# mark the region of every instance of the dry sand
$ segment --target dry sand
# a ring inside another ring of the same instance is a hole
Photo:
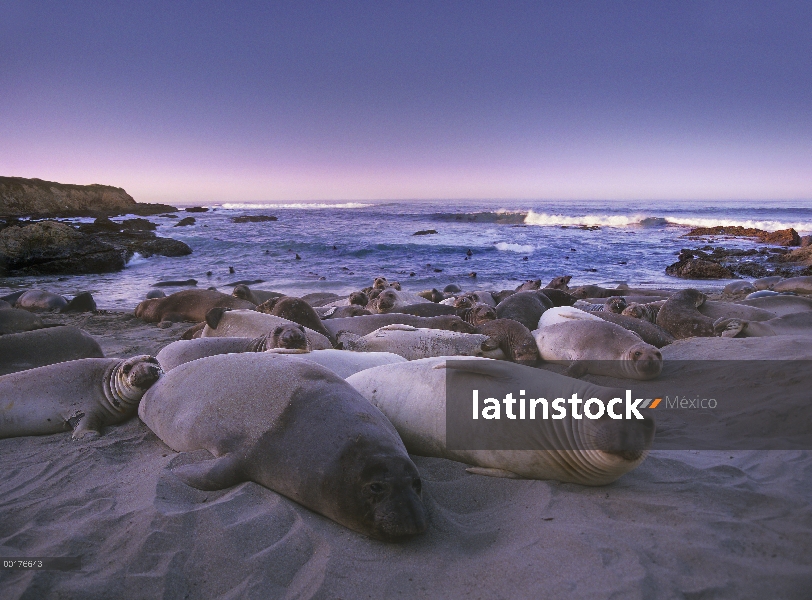
[[[136,418],[92,441],[73,442],[68,434],[0,440],[0,556],[82,556],[81,571],[0,571],[0,598],[438,598],[808,598],[812,589],[812,451],[654,451],[642,465],[613,484],[598,489],[554,482],[497,479],[467,474],[463,465],[446,460],[414,457],[422,476],[430,524],[427,533],[400,545],[366,539],[256,484],[247,483],[219,492],[200,492],[181,483],[166,467],[203,458],[203,454],[178,455],[165,446]],[[108,357],[155,352],[181,335],[186,323],[162,330],[119,313],[46,319],[76,325],[96,336]],[[717,358],[724,348],[736,354],[743,347],[774,359],[789,351],[808,357],[809,340],[770,338],[735,340],[713,339],[681,341],[663,351],[668,358],[707,348],[708,357]]]

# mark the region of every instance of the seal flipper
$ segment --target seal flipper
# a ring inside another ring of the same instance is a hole
[[[211,329],[216,329],[223,315],[231,309],[227,308],[221,307],[216,307],[209,310],[205,316],[205,321]]]
[[[467,473],[492,477],[508,478],[517,479],[521,479],[520,476],[513,472],[501,469],[481,467],[470,467],[466,468]]]
[[[573,361],[566,370],[565,373],[566,376],[574,378],[579,378],[587,374],[588,370],[587,366],[582,362],[577,361]]]
[[[181,466],[172,469],[172,473],[189,486],[206,491],[213,491],[230,487],[247,480],[242,470],[239,457],[233,452],[220,457],[205,461]]]
[[[98,417],[91,414],[86,414],[79,412],[67,420],[67,423],[73,428],[72,439],[78,440],[87,436],[100,436],[100,425]]]

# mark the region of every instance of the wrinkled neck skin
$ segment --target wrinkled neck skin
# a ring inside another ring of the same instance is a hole
[[[248,344],[245,351],[248,352],[264,352],[268,349],[267,346],[268,335],[264,335],[257,338],[251,340]]]
[[[122,370],[126,361],[122,360],[106,370],[102,379],[102,389],[106,402],[100,403],[107,412],[115,416],[121,416],[135,413],[142,397],[146,390],[132,387],[128,382]]]

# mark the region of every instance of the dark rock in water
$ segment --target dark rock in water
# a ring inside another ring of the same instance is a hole
[[[247,216],[242,216],[232,217],[231,220],[234,223],[250,223],[263,222],[276,221],[279,219],[275,216],[262,215],[254,216]]]
[[[201,207],[197,206],[198,207],[189,207],[185,209],[186,212],[197,213],[201,213],[208,212],[209,209],[205,207]]]
[[[76,312],[91,312],[97,310],[97,306],[91,292],[82,292],[74,297],[62,310],[63,313]]]
[[[665,271],[667,275],[688,279],[725,279],[736,278],[736,275],[729,269],[717,262],[704,258],[695,258],[692,252],[683,250],[680,254],[677,262],[666,267]]]
[[[146,219],[138,218],[133,219],[125,219],[120,224],[122,229],[132,231],[154,231],[158,226]]]
[[[435,230],[431,229],[429,230],[421,230],[414,233],[413,236],[416,236],[429,235],[435,234],[439,233]]]
[[[0,231],[0,274],[31,275],[108,273],[123,269],[125,265],[125,255],[122,251],[91,236],[84,234],[65,224],[52,221],[42,221],[22,227],[9,227]]]
[[[158,216],[172,219],[175,219],[180,218],[176,215],[172,214],[162,214]]]
[[[792,228],[788,229],[775,231],[771,233],[766,233],[758,238],[763,243],[785,246],[801,246],[802,241],[798,233]]]
[[[225,284],[230,287],[232,286],[243,285],[252,285],[262,283],[266,280],[258,279],[253,280],[241,280]]]
[[[185,243],[175,239],[156,237],[155,238],[137,241],[133,240],[128,244],[128,248],[133,252],[137,252],[146,258],[154,255],[158,255],[172,257],[186,256],[192,253],[191,248]]]
[[[193,279],[186,280],[175,280],[158,282],[152,285],[152,287],[174,287],[193,286],[197,286],[197,280]]]
[[[122,227],[120,224],[113,221],[107,217],[99,217],[91,224],[79,224],[78,228],[80,232],[90,234],[108,232],[117,233],[121,231]]]
[[[724,235],[734,237],[741,237],[756,238],[759,242],[784,246],[801,246],[801,239],[798,233],[792,228],[770,232],[755,228],[747,228],[740,226],[716,226],[714,227],[700,227],[691,229],[684,237],[692,237],[703,236]]]
[[[770,276],[772,272],[762,265],[754,262],[743,262],[745,263],[740,263],[733,267],[735,273],[743,277],[752,278],[760,278]]]
[[[162,290],[158,289],[154,290],[150,290],[145,296],[145,299],[149,299],[160,298],[166,297],[166,295]]]
[[[196,221],[194,217],[185,217],[178,221],[174,226],[175,227],[187,226],[194,225]]]

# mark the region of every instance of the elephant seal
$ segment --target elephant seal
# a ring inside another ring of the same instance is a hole
[[[384,326],[394,324],[404,324],[420,328],[441,329],[463,333],[474,333],[474,327],[455,315],[443,315],[435,317],[421,317],[399,313],[389,313],[345,318],[329,319],[322,322],[335,338],[340,332],[351,333],[360,336],[364,336]]]
[[[792,313],[766,321],[750,321],[734,318],[720,318],[714,324],[715,332],[722,337],[763,337],[783,335],[789,336],[812,335],[812,312],[807,312]]]
[[[552,308],[552,303],[546,296],[537,291],[527,291],[523,292],[517,292],[499,303],[496,307],[496,312],[499,319],[512,319],[521,323],[530,330],[535,329],[541,316],[547,309]]]
[[[8,302],[4,300],[0,299],[0,310],[4,310],[13,308],[11,304]]]
[[[302,326],[293,323],[278,326],[268,334],[253,339],[241,337],[203,337],[195,339],[177,341],[167,345],[157,354],[156,358],[165,372],[187,362],[201,358],[223,354],[285,350],[287,354],[305,354],[310,352],[310,346]]]
[[[56,326],[31,331],[0,336],[0,375],[39,367],[52,364],[86,358],[105,358],[102,350],[97,341],[87,333],[73,326]]]
[[[544,312],[539,321],[535,329],[541,329],[556,324],[569,322],[572,320],[584,320],[601,321],[594,313],[585,311],[573,306],[574,307],[555,307]]]
[[[641,303],[633,302],[628,304],[626,308],[621,313],[622,316],[626,316],[646,321],[653,324],[656,324],[656,320],[661,306],[661,304],[649,303]]]
[[[314,307],[318,307],[323,306],[331,302],[342,299],[341,297],[335,293],[321,292],[315,292],[301,296],[301,299],[307,302]]]
[[[237,284],[232,291],[232,296],[252,303],[256,305],[259,305],[269,300],[283,296],[284,294],[277,292],[261,290],[253,290],[244,284]]]
[[[449,284],[443,289],[443,293],[448,294],[457,294],[461,292],[462,290],[458,285],[454,284]]]
[[[553,307],[564,306],[571,306],[575,303],[577,299],[568,293],[562,290],[545,288],[538,291],[549,299],[552,303]]]
[[[768,290],[772,289],[772,286],[779,282],[784,280],[785,278],[781,276],[772,276],[768,277],[762,278],[753,281],[753,285],[756,290]]]
[[[792,295],[798,295],[793,292],[788,293],[786,292],[783,293],[770,290],[761,290],[748,294],[745,298],[745,300],[748,300],[760,298],[774,296],[779,296],[783,294]]]
[[[515,288],[515,291],[533,291],[541,289],[541,279],[536,279],[534,280],[527,280]]]
[[[784,279],[772,285],[770,289],[779,292],[794,292],[798,294],[808,295],[812,294],[812,276],[798,276],[800,277],[795,277]]]
[[[134,416],[144,392],[160,378],[163,372],[155,358],[144,355],[125,359],[88,358],[49,365],[1,376],[0,381],[0,438],[57,433],[73,429],[72,438],[77,439],[89,434],[99,434],[103,426],[121,423]]]
[[[153,287],[178,287],[197,286],[197,280],[193,279],[188,279],[186,280],[173,280],[161,281],[151,285]]]
[[[205,321],[206,315],[211,309],[217,307],[237,309],[255,309],[255,304],[217,291],[195,289],[179,291],[164,298],[149,299],[142,301],[136,308],[134,312],[135,316],[149,323],[158,323],[162,321],[176,322],[181,321],[200,322]]]
[[[569,289],[568,284],[571,280],[572,276],[560,276],[552,279],[545,287],[545,289],[558,289],[563,291],[567,291]]]
[[[408,360],[439,356],[480,356],[498,359],[506,359],[497,341],[485,335],[459,333],[445,330],[416,328],[408,325],[394,324],[379,328],[363,337],[343,332],[337,336],[339,346],[346,350],[365,352],[389,352],[400,355]]]
[[[405,358],[396,354],[387,352],[352,352],[341,350],[327,349],[329,350],[319,350],[306,354],[297,356],[297,358],[318,364],[330,370],[343,379],[363,370],[389,364],[407,362]]]
[[[7,302],[13,307],[19,297],[23,295],[29,289],[22,289],[24,290],[19,290],[10,294],[0,297],[0,300]]]
[[[528,391],[548,398],[578,396],[585,398],[599,398],[605,401],[623,394],[622,390],[603,387],[543,370],[512,363],[473,359],[460,360],[441,357],[373,368],[353,375],[346,380],[386,415],[398,431],[410,453],[459,461],[473,466],[468,471],[480,475],[534,479],[555,480],[593,486],[608,484],[637,466],[645,459],[654,435],[654,421],[648,416],[644,420],[582,419],[546,420],[540,422],[538,444],[551,449],[540,450],[448,450],[446,443],[446,380],[449,370],[457,369],[457,376],[465,377],[466,386],[475,389],[494,377],[494,372],[501,372],[503,380],[529,382]],[[572,440],[576,449],[558,450],[561,439]]]
[[[804,312],[812,310],[812,299],[801,296],[794,296],[779,294],[770,296],[746,299],[737,303],[765,310],[775,314],[777,316],[782,316],[797,312]]]
[[[97,305],[91,293],[86,291],[79,294],[72,298],[61,311],[62,313],[79,312],[92,312],[97,310]]]
[[[219,355],[190,362],[171,370],[146,394],[139,408],[139,417],[168,446],[179,453],[205,449],[215,458],[173,469],[173,473],[189,485],[206,490],[223,489],[249,480],[276,492],[348,528],[377,539],[396,540],[423,532],[427,526],[419,474],[397,433],[384,415],[337,375],[318,364],[288,356],[252,353]]]
[[[495,341],[509,361],[534,366],[540,359],[535,339],[529,329],[517,321],[510,319],[496,319],[485,321],[477,326],[475,333],[487,336]]]
[[[14,307],[32,311],[60,311],[68,305],[67,301],[63,296],[42,290],[28,290],[19,296]]]
[[[367,315],[371,315],[372,313],[361,306],[352,304],[351,305],[327,308],[321,307],[313,308],[322,320],[327,319],[347,318]]]
[[[445,297],[442,292],[433,287],[431,290],[425,290],[417,293],[417,295],[425,299],[435,303],[440,301],[444,299]]]
[[[621,314],[628,305],[626,299],[621,296],[614,296],[609,298],[603,303],[592,304],[583,300],[579,300],[575,302],[574,307],[587,312],[608,312],[616,314]]]
[[[430,306],[436,306],[435,304],[415,294],[396,290],[391,288],[387,288],[380,292],[377,297],[369,301],[365,307],[374,314],[393,312],[396,308],[402,308],[411,305],[424,303]]]
[[[770,311],[738,303],[714,301],[706,300],[699,308],[700,313],[715,321],[719,318],[738,318],[753,321],[766,321],[776,317],[776,315]]]
[[[689,288],[675,293],[665,301],[658,312],[656,324],[666,330],[677,339],[682,339],[690,337],[711,337],[715,336],[713,323],[712,319],[702,314],[698,309],[706,300],[706,295],[698,290]]]
[[[159,289],[154,289],[156,290],[151,290],[145,295],[145,299],[151,299],[162,298],[166,297],[166,295],[164,291]]]
[[[603,311],[594,314],[599,318],[620,326],[638,335],[645,342],[659,349],[675,341],[675,338],[668,332],[654,323],[622,314],[617,314]]]
[[[456,314],[465,321],[474,326],[478,326],[488,321],[495,320],[497,319],[496,311],[493,307],[483,303],[477,303],[470,307],[462,309],[457,309]]]
[[[281,317],[288,320],[318,332],[329,338],[331,335],[327,329],[322,325],[322,321],[314,309],[306,302],[299,298],[287,296],[283,296],[268,300],[257,306],[257,311]]]
[[[740,294],[748,294],[756,291],[755,285],[748,281],[740,280],[729,283],[725,286],[722,292],[722,296],[734,296]]]
[[[575,319],[541,328],[534,332],[541,359],[545,361],[570,361],[569,374],[576,375],[590,374],[641,380],[648,380],[657,377],[662,369],[662,355],[657,348],[644,342],[638,335],[616,324],[598,319],[598,321]]]
[[[426,303],[413,304],[397,307],[390,310],[389,313],[399,313],[422,317],[433,317],[445,315],[454,315],[458,313],[453,307],[437,303],[426,302]]]
[[[512,295],[516,293],[515,290],[502,290],[500,291],[492,291],[491,294],[493,298],[497,305],[503,300]]]
[[[25,310],[12,308],[0,310],[0,336],[4,335],[36,330],[45,327],[40,317]]]
[[[200,336],[201,338],[212,337],[239,337],[255,339],[274,331],[277,327],[288,325],[299,326],[293,322],[278,316],[260,313],[253,310],[232,310],[217,308],[211,310],[206,316],[206,324]],[[318,332],[304,328],[304,332],[312,350],[319,349],[328,349],[333,347],[330,339]]]

